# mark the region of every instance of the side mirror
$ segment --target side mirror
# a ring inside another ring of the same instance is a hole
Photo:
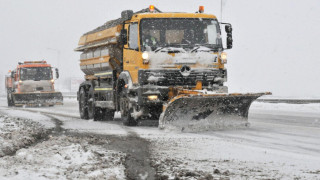
[[[227,49],[231,49],[233,46],[232,30],[232,28],[231,24],[226,24],[225,26],[225,30],[227,34],[226,45],[227,43]]]
[[[120,36],[120,44],[124,45],[127,44],[127,30],[125,29],[121,29]]]
[[[59,76],[59,71],[56,67],[55,69],[56,77],[58,80]]]
[[[226,45],[227,43],[227,49],[231,49],[233,46],[233,40],[232,35],[233,34],[229,33],[227,35]]]
[[[13,70],[11,73],[11,78],[15,78],[15,74]]]
[[[227,24],[226,26],[225,24],[225,29],[226,33],[232,33],[232,28],[231,24]]]
[[[131,19],[133,15],[133,11],[131,10],[126,10],[121,12],[121,17],[124,21],[129,20]]]

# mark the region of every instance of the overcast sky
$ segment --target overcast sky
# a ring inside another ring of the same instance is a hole
[[[223,22],[230,22],[233,26],[233,31],[234,44],[233,49],[227,51],[228,55],[228,70],[229,80],[228,85],[231,92],[246,92],[269,91],[278,96],[320,97],[320,48],[319,44],[320,38],[320,0],[224,0],[223,13]],[[199,5],[204,5],[206,13],[215,14],[221,21],[220,0],[160,0],[152,1],[140,0],[136,1],[130,0],[115,1],[101,0],[0,0],[0,52],[1,56],[0,65],[0,75],[2,76],[15,67],[19,61],[30,60],[40,60],[45,59],[55,66],[59,66],[61,77],[60,81],[65,83],[70,77],[84,77],[79,67],[79,53],[72,50],[77,47],[78,40],[82,34],[99,26],[109,20],[120,17],[121,10],[131,9],[137,11],[153,4],[162,11],[189,12],[195,12]],[[58,62],[58,53],[61,54]],[[3,77],[0,82],[3,84]]]

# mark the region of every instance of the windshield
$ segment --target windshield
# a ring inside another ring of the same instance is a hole
[[[145,51],[147,49],[155,50],[158,48],[171,47],[192,48],[204,46],[213,49],[222,48],[222,42],[220,37],[220,33],[219,26],[217,20],[213,19],[189,18],[182,19],[180,18],[161,18],[157,19],[145,19],[141,20],[140,26],[141,42],[142,51]]]
[[[23,80],[32,80],[36,81],[45,80],[51,80],[52,78],[52,74],[51,67],[30,67],[26,68],[21,68],[20,73],[20,79]]]

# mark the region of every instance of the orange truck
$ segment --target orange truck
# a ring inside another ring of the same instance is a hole
[[[44,105],[53,106],[59,104],[63,104],[63,97],[61,93],[56,91],[54,87],[55,79],[59,78],[59,74],[58,69],[53,67],[45,61],[27,61],[18,64],[17,68],[11,71],[6,75],[5,80],[5,84],[7,95],[8,106],[38,105]],[[55,69],[55,78],[54,76],[53,69]]]

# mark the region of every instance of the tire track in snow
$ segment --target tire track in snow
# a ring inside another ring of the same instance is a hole
[[[16,109],[19,110],[26,111],[35,113],[39,113],[50,118],[55,123],[55,127],[53,131],[50,135],[63,135],[70,136],[81,137],[85,138],[88,137],[92,137],[97,138],[97,142],[91,142],[92,144],[101,145],[101,141],[108,140],[108,144],[104,145],[105,149],[112,150],[120,151],[128,155],[125,158],[126,175],[128,180],[135,179],[140,179],[149,180],[156,179],[156,172],[154,168],[151,164],[150,147],[150,142],[142,138],[128,127],[124,126],[122,128],[128,132],[127,136],[106,135],[91,133],[83,133],[71,131],[62,128],[63,122],[55,116],[70,118],[75,118],[80,119],[77,117],[59,113],[46,112],[29,109]]]

